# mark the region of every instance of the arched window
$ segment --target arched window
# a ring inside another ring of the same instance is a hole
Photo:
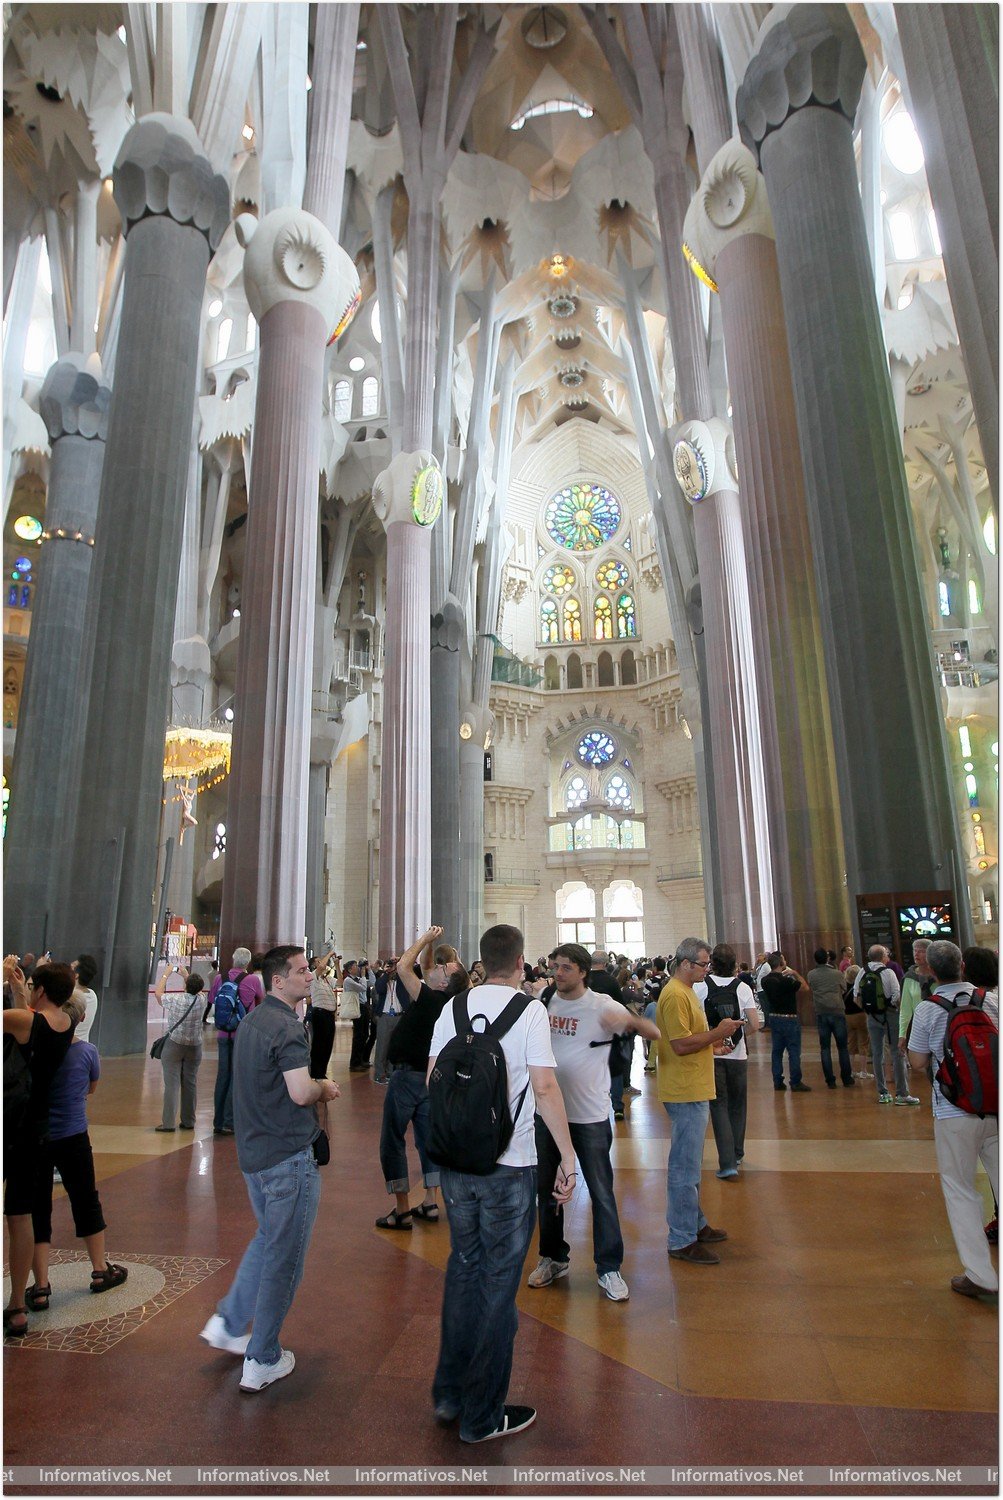
[[[594,632],[596,640],[613,640],[613,624],[612,607],[609,599],[605,595],[601,595],[595,600],[594,611]]]
[[[352,406],[352,385],[348,379],[337,380],[334,388],[333,405],[333,415],[336,420],[343,423],[350,419]]]
[[[582,805],[588,800],[588,785],[583,775],[577,774],[570,779],[565,788],[564,799],[565,809],[572,810]]]
[[[581,658],[576,653],[572,653],[568,656],[566,674],[567,679],[566,684],[569,689],[581,689],[583,685],[583,675]]]
[[[615,686],[615,678],[613,660],[611,654],[604,651],[599,654],[597,665],[598,677],[598,686],[603,687],[610,687]]]
[[[544,664],[544,684],[545,690],[560,690],[560,668],[556,657],[548,654]]]
[[[632,806],[632,796],[630,786],[622,775],[615,773],[608,781],[604,790],[605,800],[609,806],[629,810]]]
[[[217,361],[225,360],[228,356],[233,329],[232,319],[224,318],[219,325],[217,336],[217,348],[216,357]]]
[[[582,638],[581,606],[577,598],[569,597],[564,601],[563,610],[563,637],[565,641],[581,642]]]
[[[619,638],[635,638],[637,633],[635,609],[633,596],[628,593],[622,593],[617,600],[617,630]]]
[[[559,639],[558,609],[554,599],[545,599],[541,605],[540,612],[540,619],[541,641],[547,644],[557,643]]]
[[[378,413],[379,395],[379,385],[376,377],[370,376],[363,380],[362,392],[361,417],[372,417]]]
[[[628,648],[622,654],[620,660],[620,677],[621,685],[635,685],[637,681],[636,670],[636,663],[633,651]]]
[[[253,314],[249,314],[246,323],[245,346],[245,350],[251,350],[256,347],[257,339],[257,324]]]

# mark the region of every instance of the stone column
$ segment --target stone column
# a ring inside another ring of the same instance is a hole
[[[754,603],[751,626],[768,799],[778,937],[783,950],[799,968],[819,940],[836,947],[849,933],[828,695],[794,400],[773,231],[763,180],[748,149],[732,140],[712,160],[685,221],[685,244],[704,274],[718,285],[734,415],[734,429],[747,557]]]
[[[719,908],[715,940],[732,944],[740,958],[750,959],[777,939],[766,788],[753,647],[747,570],[732,439],[728,424],[713,418],[708,422],[686,422],[678,430],[673,452],[676,477],[694,508],[700,571],[700,605],[706,654],[702,680],[706,684],[713,765],[714,836],[719,856]]]
[[[484,754],[489,745],[495,718],[488,709],[471,703],[463,713],[460,728],[460,882],[463,904],[463,916],[458,944],[463,962],[469,963],[479,956],[479,939],[483,929],[484,863]]]
[[[851,130],[866,60],[844,6],[797,5],[767,33],[738,93],[737,113],[745,143],[758,152],[772,210],[814,554],[843,824],[849,894],[954,887],[963,933],[969,921],[966,893],[954,881],[957,834],[940,707],[933,677],[909,502],[855,168]]]
[[[144,116],[126,136],[114,169],[115,194],[127,237],[114,397],[111,402],[86,629],[94,644],[72,854],[63,866],[54,946],[58,952],[89,950],[98,959],[104,998],[101,1046],[110,1056],[145,1048],[146,1013],[168,690],[204,284],[208,262],[228,222],[228,188],[223,178],[213,173],[190,121],[156,113]]]
[[[324,882],[325,860],[325,830],[327,810],[329,775],[337,737],[337,728],[330,719],[315,715],[311,740],[308,786],[307,845],[306,854],[306,938],[315,954],[322,954],[326,949]],[[339,942],[344,934],[338,932]]]
[[[926,172],[942,244],[943,258],[990,483],[998,504],[999,422],[999,42],[999,7],[986,4],[909,4],[894,5],[915,124],[924,148]]]
[[[54,916],[54,852],[63,847],[72,768],[77,764],[86,700],[87,665],[83,628],[91,569],[111,391],[101,383],[100,362],[76,353],[63,358],[47,372],[39,404],[52,447],[43,545],[38,559],[31,628],[16,737],[5,847],[5,938],[10,952],[42,951],[43,932]]]
[[[259,221],[241,216],[236,229],[245,246],[244,283],[251,312],[258,321],[260,341],[248,523],[236,681],[233,756],[229,782],[227,854],[219,942],[224,956],[241,943],[258,952],[281,943],[302,942],[306,934],[307,836],[323,375],[326,345],[351,316],[359,286],[354,266],[321,223],[302,210],[285,207]]]
[[[459,748],[461,649],[464,616],[451,594],[431,621],[430,690],[432,709],[429,727],[432,768],[430,804],[431,919],[443,927],[447,941],[457,943],[461,919],[460,845],[459,824],[460,802],[460,779]]]
[[[380,809],[378,946],[381,957],[400,950],[428,927],[430,916],[431,858],[429,691],[430,612],[429,585],[431,530],[443,505],[444,477],[431,452],[400,453],[377,479],[373,489],[373,506],[387,533],[387,584],[383,694]]]

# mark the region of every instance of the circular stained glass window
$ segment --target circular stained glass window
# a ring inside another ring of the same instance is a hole
[[[613,760],[616,755],[616,747],[614,741],[606,732],[592,729],[579,740],[576,749],[577,756],[582,763],[593,766],[602,766]]]
[[[552,498],[546,509],[545,522],[548,533],[555,542],[577,552],[593,551],[609,540],[619,528],[622,517],[620,502],[602,485],[582,482],[567,486]]]
[[[614,590],[626,586],[628,579],[628,573],[626,567],[618,561],[608,560],[601,564],[596,573],[596,582],[600,588]]]
[[[560,595],[575,586],[575,576],[568,567],[562,564],[549,567],[545,572],[543,581],[545,591]]]

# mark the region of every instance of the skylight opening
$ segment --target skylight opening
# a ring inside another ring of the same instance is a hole
[[[527,120],[546,115],[576,113],[583,119],[593,118],[594,111],[590,105],[575,97],[551,99],[531,106],[513,120],[510,127],[513,130],[521,130]]]
[[[911,117],[905,109],[901,108],[895,111],[886,121],[883,134],[885,149],[893,166],[902,173],[912,175],[920,171],[924,165],[923,150]]]

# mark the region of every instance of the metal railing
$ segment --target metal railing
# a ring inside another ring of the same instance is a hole
[[[524,868],[500,868],[496,866],[490,872],[486,869],[485,876],[486,883],[509,886],[540,886],[540,871]]]

